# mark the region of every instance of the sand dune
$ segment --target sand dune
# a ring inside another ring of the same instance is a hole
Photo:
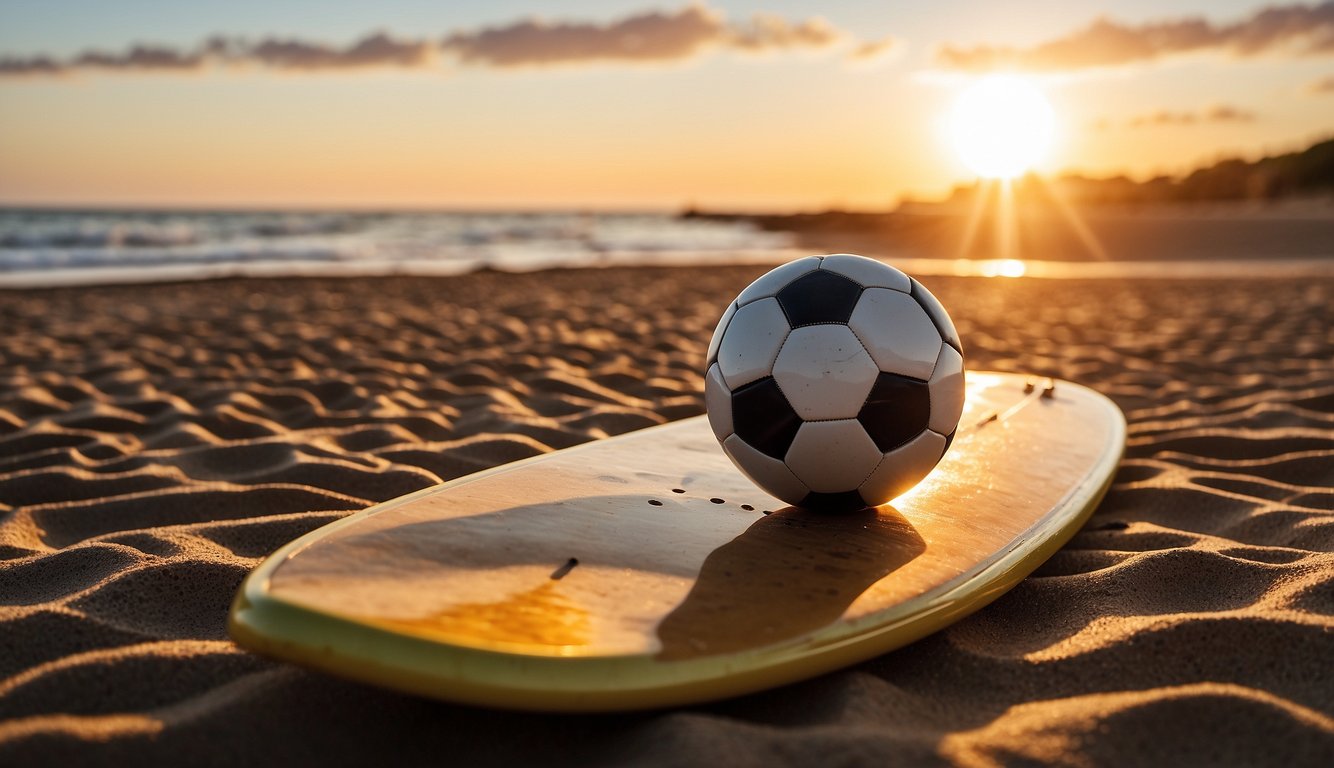
[[[1115,398],[1131,423],[1128,451],[1115,486],[1085,529],[1036,573],[996,603],[946,631],[851,669],[775,691],[696,708],[621,716],[546,717],[455,707],[344,682],[251,656],[229,643],[224,630],[227,605],[244,574],[275,548],[350,511],[481,468],[703,412],[699,367],[719,308],[761,268],[556,271],[519,277],[487,273],[445,279],[261,280],[0,293],[0,666],[0,764],[232,764],[245,760],[442,762],[486,765],[623,763],[765,765],[941,763],[1321,764],[1334,754],[1334,459],[1334,280],[1128,281],[933,279],[928,283],[954,313],[973,367],[1035,372],[1078,380]]]

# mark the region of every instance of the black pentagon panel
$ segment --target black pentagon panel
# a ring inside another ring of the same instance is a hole
[[[857,490],[837,493],[827,493],[811,492],[804,498],[799,506],[809,510],[825,512],[839,512],[854,511],[865,509],[868,505]]]
[[[915,279],[910,278],[911,285],[910,294],[923,308],[939,332],[943,341],[952,347],[962,355],[963,352],[956,328],[940,301]]]
[[[859,284],[844,276],[828,271],[816,270],[800,277],[777,293],[777,298],[792,328],[828,323],[847,323],[863,290]]]
[[[770,376],[743,386],[732,393],[732,414],[734,431],[744,441],[761,452],[775,459],[782,460],[792,443],[801,425],[802,421],[788,402],[775,380]]]
[[[880,451],[888,452],[910,441],[927,429],[930,417],[930,394],[928,385],[922,381],[890,373],[880,372],[857,418]]]
[[[944,448],[942,451],[942,455],[948,452],[957,433],[957,427],[955,430],[949,433],[949,435],[945,436],[945,443]]]

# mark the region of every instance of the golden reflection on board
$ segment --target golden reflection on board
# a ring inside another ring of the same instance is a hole
[[[373,619],[376,624],[405,629],[438,637],[475,643],[479,640],[547,646],[581,646],[588,643],[592,634],[588,612],[559,593],[557,581],[549,581],[529,590],[511,595],[496,602],[459,604],[434,615],[413,619]]]

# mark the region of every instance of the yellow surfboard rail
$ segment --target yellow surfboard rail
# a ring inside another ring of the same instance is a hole
[[[277,571],[308,548],[371,517],[466,484],[520,471],[558,455],[573,457],[631,437],[648,441],[671,430],[708,429],[701,416],[501,466],[379,504],[298,538],[275,552],[247,577],[236,596],[229,618],[229,632],[239,646],[346,678],[449,701],[509,709],[576,712],[648,709],[726,698],[802,680],[894,650],[941,629],[994,601],[1044,562],[1081,528],[1110,486],[1125,447],[1125,418],[1112,402],[1096,392],[1068,382],[1056,382],[1062,401],[1075,401],[1076,417],[1098,423],[1104,432],[1086,473],[1021,534],[965,571],[902,602],[851,618],[843,618],[798,636],[754,648],[665,660],[656,652],[584,655],[579,648],[541,647],[495,641],[468,643],[396,621],[351,614],[276,595],[272,583]],[[1023,387],[1023,375],[970,373],[970,386],[980,378],[995,386]],[[1000,416],[993,411],[977,422],[977,429]]]

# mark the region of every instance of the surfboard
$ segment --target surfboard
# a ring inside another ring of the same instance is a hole
[[[1079,529],[1106,491],[1125,447],[1125,419],[1110,399],[1072,382],[969,371],[964,414],[951,449],[926,480],[885,506],[851,513],[819,513],[783,505],[749,482],[727,459],[702,416],[595,442],[484,471],[371,507],[302,537],[274,553],[247,577],[233,603],[228,628],[237,643],[258,653],[352,679],[455,702],[538,711],[610,711],[661,707],[724,698],[791,683],[877,656],[934,632],[993,601],[1042,563]]]

